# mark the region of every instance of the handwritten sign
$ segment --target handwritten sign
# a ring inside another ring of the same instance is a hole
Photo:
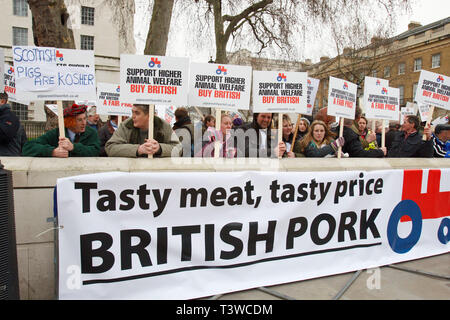
[[[131,116],[131,109],[133,105],[129,103],[121,102],[120,99],[120,87],[118,84],[106,83],[97,83],[97,113],[107,115],[114,115]]]
[[[295,113],[307,114],[307,74],[303,72],[262,71],[253,71],[253,112]]]
[[[425,70],[421,70],[421,72],[418,84],[416,91],[415,99],[419,106],[422,105],[431,105],[449,110],[450,110],[450,77],[446,76],[442,74],[433,73]]]
[[[189,58],[179,58],[158,56],[134,55],[122,54],[120,64],[121,73],[120,75],[121,101],[129,103],[176,105],[186,105],[188,96]]]
[[[86,100],[95,99],[95,67],[94,52],[86,50],[76,50],[45,47],[21,46],[13,46],[13,58],[15,73],[17,94],[21,99],[32,100]]]
[[[204,107],[213,107],[226,110],[249,109],[251,85],[251,67],[233,65],[202,63],[191,63],[190,85],[189,98],[189,105]]]
[[[330,76],[329,81],[328,107],[327,111],[328,115],[346,118],[353,119],[355,118],[356,102],[357,85],[346,80],[335,78]]]
[[[306,115],[312,115],[314,104],[318,90],[320,82],[320,80],[318,79],[308,77],[307,80],[307,110]]]

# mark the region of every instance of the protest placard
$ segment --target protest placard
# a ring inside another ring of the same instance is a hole
[[[299,172],[264,171],[226,172],[110,172],[57,179],[59,278],[59,299],[191,299],[253,288],[321,277],[392,264],[449,252],[448,231],[450,208],[446,205],[450,192],[450,169]]]
[[[419,106],[424,105],[429,105],[450,110],[450,77],[444,75],[431,72],[425,70],[421,70],[415,96],[415,100]]]
[[[397,121],[399,117],[399,89],[391,87],[383,87],[379,86],[381,87],[377,87],[378,91],[374,88],[369,95],[367,99],[366,117],[373,119],[379,119]]]
[[[163,119],[172,126],[175,122],[175,116],[174,114],[175,110],[174,106],[156,105],[155,108],[156,113],[159,117]]]
[[[403,107],[400,110],[400,117],[399,122],[401,126],[404,122],[404,118],[409,115],[416,115],[417,113],[414,109],[414,107],[410,105],[409,106]]]
[[[377,109],[371,108],[371,103],[368,98],[372,95],[372,101],[374,96],[378,96],[382,95],[382,88],[389,88],[389,81],[385,79],[370,77],[366,76],[364,82],[364,89],[362,101],[360,99],[360,105],[361,109],[365,112],[365,116],[370,119],[375,119],[373,111]]]
[[[8,99],[10,102],[21,103],[19,104],[29,105],[30,101],[20,100],[17,98],[16,93],[15,79],[14,72],[14,67],[9,65],[10,64],[4,64],[4,90],[8,95]]]
[[[307,111],[307,74],[303,72],[262,71],[253,71],[253,112],[291,113],[298,113],[305,114]]]
[[[17,95],[24,100],[56,100],[60,101],[81,100],[96,100],[95,77],[95,65],[94,52],[87,50],[80,50],[64,49],[45,47],[21,46],[13,46],[13,57]]]
[[[345,118],[354,119],[355,117],[356,103],[357,85],[346,80],[341,79],[330,76],[329,81],[328,107],[327,112],[328,115]]]
[[[123,102],[120,101],[120,86],[117,84],[97,82],[97,101],[96,105],[97,109],[97,114],[112,115],[127,116],[131,116],[131,112],[132,104]]]
[[[202,63],[191,63],[190,70],[190,78],[189,105],[194,106],[215,108],[235,111],[239,109],[245,110],[249,110],[251,85],[251,67],[244,66],[220,64]]]
[[[125,103],[172,105],[187,105],[188,98],[189,59],[185,58],[158,56],[137,55],[121,54],[120,65],[120,101]]]
[[[320,81],[321,80],[309,77],[307,79],[307,109],[305,115],[309,115],[312,116],[314,105],[320,82]]]

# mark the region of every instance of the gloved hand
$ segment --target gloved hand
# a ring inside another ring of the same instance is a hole
[[[337,148],[344,146],[345,142],[345,141],[344,137],[340,137],[338,138],[334,141],[331,144],[333,148],[335,151],[339,149]]]

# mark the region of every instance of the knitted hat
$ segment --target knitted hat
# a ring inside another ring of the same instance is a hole
[[[87,106],[85,105],[81,105],[73,104],[71,107],[64,109],[64,117],[71,116],[75,116],[86,112]]]

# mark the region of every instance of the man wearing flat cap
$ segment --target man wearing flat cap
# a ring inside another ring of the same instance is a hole
[[[99,155],[100,148],[100,144],[97,132],[87,125],[86,114],[86,106],[74,104],[71,107],[64,109],[64,115],[65,137],[59,137],[59,127],[47,132],[43,135],[33,140],[28,141],[23,147],[22,156],[47,157],[57,157],[61,158],[74,157],[95,157]]]

